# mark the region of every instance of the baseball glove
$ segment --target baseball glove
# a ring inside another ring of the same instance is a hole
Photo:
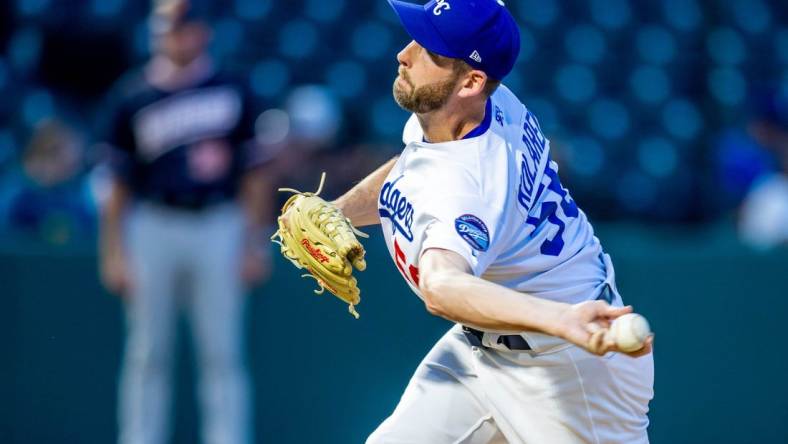
[[[354,308],[360,301],[360,293],[356,279],[352,274],[354,265],[360,272],[366,268],[365,251],[355,235],[367,238],[367,235],[355,229],[339,208],[319,197],[326,176],[323,172],[317,192],[310,193],[282,187],[279,191],[295,193],[286,202],[282,208],[282,215],[278,217],[278,230],[270,239],[281,246],[281,253],[299,269],[306,269],[309,273],[301,276],[315,278],[320,288],[314,292],[321,295],[326,289],[345,302],[349,304],[349,311],[355,318],[360,317]]]

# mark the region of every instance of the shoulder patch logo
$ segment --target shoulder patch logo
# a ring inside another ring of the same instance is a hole
[[[476,216],[469,214],[465,214],[458,217],[455,221],[455,228],[458,234],[475,249],[481,251],[487,251],[490,243],[489,231],[484,222]]]

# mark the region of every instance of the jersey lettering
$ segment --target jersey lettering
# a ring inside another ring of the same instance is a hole
[[[525,118],[525,123],[523,128],[528,141],[531,144],[539,148],[540,151],[543,151],[546,145],[546,139],[542,132],[539,124],[535,116],[532,112],[528,111]]]
[[[174,148],[204,138],[208,135],[216,135],[225,134],[238,124],[242,110],[242,99],[234,89],[227,87],[215,87],[177,94],[149,105],[137,111],[133,118],[133,128],[140,154],[148,163]]]
[[[498,124],[503,127],[504,125],[504,115],[502,110],[496,104],[495,109],[495,119]]]
[[[386,218],[390,220],[394,231],[399,231],[409,242],[413,242],[413,235],[412,228],[414,213],[413,206],[409,203],[407,199],[396,186],[397,182],[405,176],[401,176],[391,182],[386,182],[382,187],[379,199],[379,214],[381,218]]]
[[[520,182],[518,190],[518,201],[523,208],[526,216],[535,200],[532,191],[539,166],[546,147],[546,140],[533,113],[528,110],[523,127],[523,134],[522,139],[528,154],[521,153],[520,178]]]

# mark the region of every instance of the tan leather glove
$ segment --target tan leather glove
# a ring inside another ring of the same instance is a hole
[[[316,293],[321,294],[326,289],[342,300],[349,304],[349,311],[354,317],[359,318],[354,306],[360,303],[360,291],[353,273],[353,266],[361,272],[366,268],[365,251],[356,236],[369,237],[355,229],[339,208],[318,196],[322,189],[325,177],[324,172],[317,193],[306,193],[291,189],[283,188],[278,191],[288,191],[294,193],[282,207],[282,214],[278,218],[278,230],[271,239],[281,247],[281,253],[299,269],[305,269],[310,273],[301,276],[312,276],[321,288]]]

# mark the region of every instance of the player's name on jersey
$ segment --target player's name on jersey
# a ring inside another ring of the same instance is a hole
[[[414,207],[395,185],[405,176],[402,175],[393,181],[384,183],[379,198],[380,207],[379,212],[380,217],[387,218],[391,221],[393,228],[398,231],[409,241],[413,241],[413,235],[412,228],[414,213]]]
[[[524,208],[527,213],[530,209],[534,200],[534,195],[533,191],[535,179],[540,167],[547,142],[543,134],[536,118],[532,112],[528,111],[525,118],[525,122],[523,128],[524,133],[522,139],[527,151],[521,153],[521,167],[520,182],[518,192],[518,201]]]

